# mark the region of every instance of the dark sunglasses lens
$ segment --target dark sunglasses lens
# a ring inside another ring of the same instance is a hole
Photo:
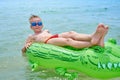
[[[38,26],[42,26],[42,22],[38,22]]]
[[[31,25],[32,26],[36,26],[36,22],[32,22]]]

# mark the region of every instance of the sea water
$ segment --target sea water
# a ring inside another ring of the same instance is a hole
[[[42,70],[38,72],[32,72],[29,68],[27,60],[22,56],[21,52],[21,48],[23,47],[25,40],[26,39],[28,35],[33,33],[31,29],[30,30],[30,25],[28,20],[29,18],[32,14],[39,15],[42,19],[44,25],[44,29],[48,29],[51,33],[55,34],[56,33],[60,33],[68,31],[75,31],[79,33],[83,33],[90,34],[94,32],[96,28],[99,23],[103,23],[109,26],[109,31],[105,38],[105,41],[110,38],[115,38],[120,46],[120,1],[118,0],[0,0],[0,80],[67,80],[66,78],[56,75],[53,70]],[[78,80],[99,80],[101,79],[97,79],[86,76],[87,75],[80,74],[78,78],[75,79]],[[116,80],[120,79],[120,78],[113,78]],[[112,79],[110,79],[110,80],[114,80]]]

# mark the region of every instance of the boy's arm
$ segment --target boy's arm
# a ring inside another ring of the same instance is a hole
[[[23,56],[26,51],[26,48],[24,46],[21,51],[22,51],[22,54]]]
[[[23,55],[25,53],[27,48],[32,44],[33,40],[33,36],[29,36],[26,41],[24,47],[23,46],[22,50]]]

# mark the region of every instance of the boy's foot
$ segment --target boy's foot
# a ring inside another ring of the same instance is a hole
[[[105,30],[101,39],[100,38],[100,42],[98,44],[99,46],[104,47],[104,38],[108,31],[109,27],[107,26],[105,26]]]
[[[105,30],[105,26],[103,24],[99,24],[97,28],[95,33],[93,34],[91,42],[93,45],[97,45],[99,42],[101,38],[102,37]]]

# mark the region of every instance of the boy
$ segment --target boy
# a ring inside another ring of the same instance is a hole
[[[98,45],[104,47],[104,38],[108,31],[108,26],[104,26],[103,24],[99,24],[96,30],[93,34],[80,34],[76,32],[73,31],[61,33],[62,34],[54,34],[56,35],[51,34],[48,30],[42,30],[43,26],[42,21],[40,17],[35,15],[32,15],[29,20],[30,22],[30,27],[34,32],[34,34],[29,36],[22,50],[23,54],[29,46],[34,42],[39,42],[44,43],[51,44],[59,46],[71,46],[77,48],[81,48],[90,47],[96,45]]]

